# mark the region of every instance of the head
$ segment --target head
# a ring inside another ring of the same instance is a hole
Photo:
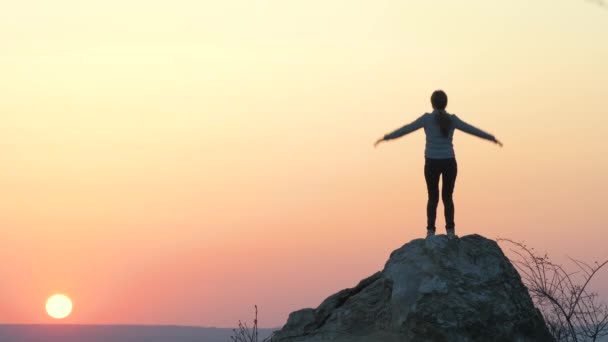
[[[447,96],[445,92],[441,90],[437,90],[432,94],[431,98],[431,102],[434,109],[439,110],[443,110],[447,107],[448,101],[448,100]]]

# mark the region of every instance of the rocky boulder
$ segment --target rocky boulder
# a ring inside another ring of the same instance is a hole
[[[284,327],[273,334],[272,342],[374,342],[413,341],[461,342],[477,341],[532,342],[553,341],[540,312],[535,307],[519,275],[495,241],[476,235],[465,236],[459,239],[449,240],[443,234],[429,239],[416,239],[393,251],[383,270],[359,282],[357,286],[342,290],[323,301],[316,309],[308,308],[291,313]]]

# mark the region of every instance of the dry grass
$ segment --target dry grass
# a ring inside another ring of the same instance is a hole
[[[243,323],[239,320],[238,324],[238,328],[233,329],[234,334],[230,337],[233,342],[258,342],[258,326],[257,328],[258,320],[258,312],[257,305],[254,305],[255,309],[255,316],[252,329],[248,327],[247,323]],[[261,342],[269,342],[272,340],[272,336],[270,336],[266,338]]]

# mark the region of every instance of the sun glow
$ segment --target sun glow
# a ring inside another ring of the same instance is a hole
[[[49,316],[56,319],[62,319],[66,317],[71,313],[72,309],[72,303],[70,299],[64,295],[58,294],[52,296],[47,300],[46,305],[46,310]]]

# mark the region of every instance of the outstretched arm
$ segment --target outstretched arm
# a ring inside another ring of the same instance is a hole
[[[417,119],[411,123],[407,124],[396,130],[383,136],[383,137],[377,140],[374,146],[377,146],[380,142],[395,139],[412,132],[423,127],[424,125],[424,114]]]
[[[502,143],[496,139],[494,135],[488,133],[472,125],[471,125],[460,119],[455,115],[453,117],[454,127],[468,133],[484,139],[489,140],[498,144],[502,147]]]

